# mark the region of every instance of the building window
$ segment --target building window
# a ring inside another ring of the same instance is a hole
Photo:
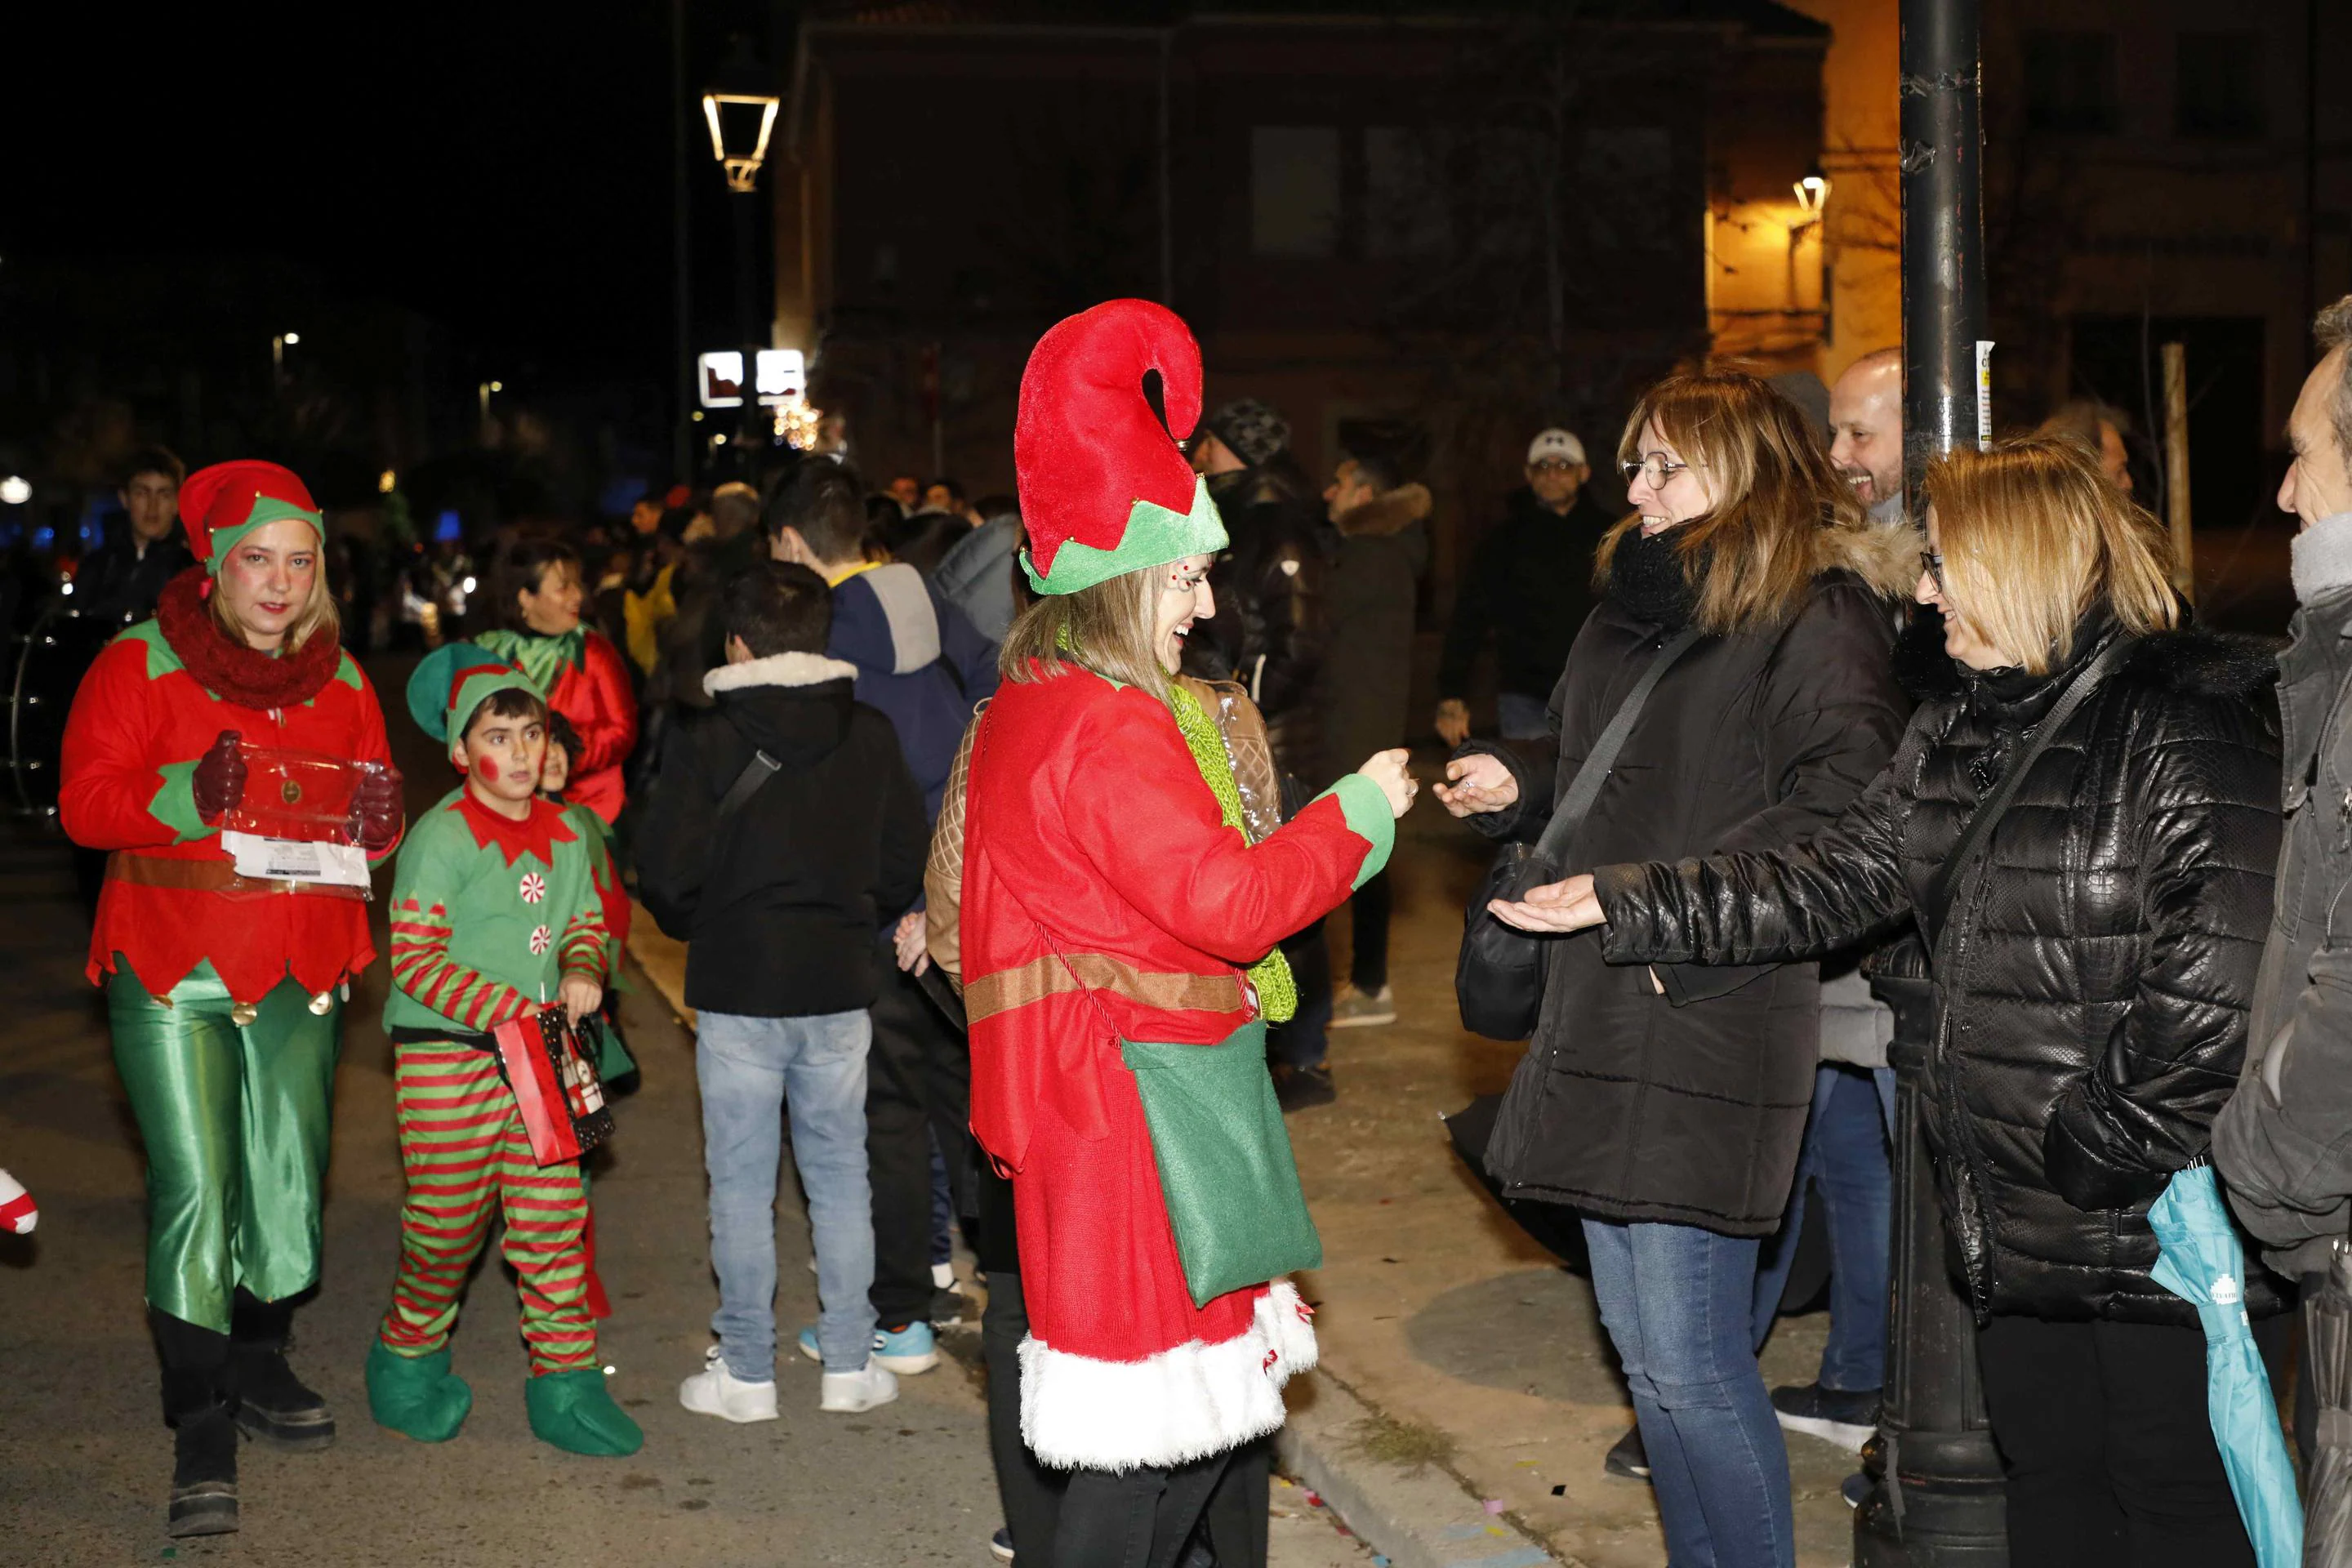
[[[2259,85],[2261,54],[2256,35],[2249,32],[2179,34],[2176,77],[2175,131],[2179,136],[2197,138],[2242,138],[2261,136],[2264,129],[2263,105]]]
[[[1251,226],[1253,252],[1261,257],[1327,258],[1335,255],[1340,225],[1340,142],[1336,127],[1257,126],[1251,132]]]
[[[1444,174],[1445,147],[1440,132],[1395,127],[1368,127],[1364,132],[1365,177],[1365,249],[1375,258],[1412,258],[1443,253],[1447,248],[1451,231],[1448,188]]]
[[[2024,41],[2026,124],[2029,131],[2076,134],[2114,134],[2121,129],[2115,37],[2107,33],[2071,31],[2029,31]]]

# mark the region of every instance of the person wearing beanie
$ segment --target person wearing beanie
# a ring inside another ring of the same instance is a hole
[[[517,1273],[530,1373],[525,1391],[530,1428],[542,1442],[574,1454],[612,1458],[636,1452],[644,1435],[611,1396],[598,1356],[583,1245],[588,1200],[577,1156],[542,1166],[534,1154],[516,1094],[502,1071],[493,1035],[500,1026],[558,1006],[577,1020],[596,1013],[614,963],[595,874],[601,846],[558,805],[540,796],[549,709],[531,678],[478,644],[452,643],[419,663],[406,691],[412,717],[446,752],[464,782],[417,820],[399,857],[391,907],[392,980],[383,1022],[394,1047],[394,1100],[406,1193],[401,1214],[401,1253],[389,1306],[366,1360],[365,1381],[373,1419],[421,1443],[454,1438],[472,1406],[471,1388],[451,1371],[450,1338],[466,1279],[487,1239],[494,1208],[504,1222],[503,1258]]]
[[[1022,1436],[1044,1465],[1071,1471],[1050,1546],[1016,1539],[1014,1551],[1057,1565],[1129,1561],[1147,1540],[1153,1562],[1172,1560],[1198,1524],[1226,1568],[1265,1563],[1268,1435],[1283,1423],[1282,1384],[1316,1358],[1308,1310],[1286,1275],[1320,1261],[1263,1059],[1264,1025],[1295,1002],[1276,940],[1320,918],[1384,865],[1413,789],[1401,749],[1378,753],[1257,842],[1249,837],[1234,761],[1197,696],[1174,679],[1187,638],[1219,610],[1205,579],[1227,531],[1177,445],[1200,413],[1200,352],[1184,324],[1163,306],[1117,300],[1060,322],[1041,339],[1023,374],[1014,440],[1028,578],[1040,595],[1006,637],[999,692],[977,721],[968,748],[959,943],[972,1047],[971,1131],[1011,1184],[1028,1331],[1019,1349]],[[1165,427],[1142,394],[1148,371],[1161,377]]]
[[[167,584],[154,616],[125,629],[102,651],[76,694],[64,737],[59,816],[75,843],[110,854],[93,929],[87,974],[106,989],[114,1054],[146,1152],[150,1216],[144,1293],[163,1365],[164,1415],[176,1434],[167,1529],[177,1537],[238,1528],[237,1432],[300,1450],[332,1443],[334,1418],[285,1361],[293,1298],[317,1282],[334,1068],[349,983],[374,959],[366,917],[366,868],[390,854],[402,835],[402,802],[380,708],[365,676],[338,645],[335,601],[324,576],[322,514],[296,474],[273,463],[240,460],[198,470],[180,488],[177,506],[197,563]],[[341,773],[289,761],[298,752],[353,764]],[[280,837],[329,840],[284,847]]]

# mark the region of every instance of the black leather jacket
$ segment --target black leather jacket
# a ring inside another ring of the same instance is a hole
[[[1323,503],[1294,465],[1284,458],[1209,480],[1232,542],[1213,564],[1209,579],[1217,611],[1211,620],[1197,625],[1187,642],[1182,672],[1205,679],[1239,681],[1265,717],[1270,746],[1279,770],[1310,784],[1323,776],[1322,731],[1317,692],[1328,643],[1328,590],[1338,541],[1324,520]]]
[[[1948,1230],[1977,1313],[2189,1324],[2195,1310],[2149,1277],[2158,1252],[2147,1211],[2175,1173],[2207,1152],[2212,1121],[2236,1083],[2270,902],[2279,826],[2279,730],[2268,648],[2252,640],[2189,630],[2147,637],[2042,752],[1951,905],[1925,1115]],[[2119,632],[2096,616],[2080,631],[2070,667],[2047,677],[1966,676],[1948,659],[1906,661],[1937,672],[1891,766],[1832,826],[1786,850],[1604,868],[1596,877],[1611,962],[1784,962],[1837,949],[1902,921],[2070,673]],[[2257,1314],[2278,1306],[2268,1279],[2251,1270],[2247,1306]]]

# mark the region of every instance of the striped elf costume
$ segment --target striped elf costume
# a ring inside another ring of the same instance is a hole
[[[467,1279],[496,1217],[504,1220],[503,1256],[519,1274],[521,1325],[531,1369],[526,1397],[533,1433],[557,1447],[593,1456],[634,1453],[643,1435],[605,1391],[586,1300],[586,1194],[577,1163],[539,1167],[488,1033],[554,997],[566,972],[606,978],[609,939],[593,870],[597,850],[554,804],[533,796],[521,821],[485,805],[471,780],[420,817],[397,862],[390,916],[392,988],[384,1016],[394,1047],[395,1110],[407,1192],[402,1213],[402,1252],[392,1299],[366,1370],[372,1413],[379,1423],[425,1442],[453,1437],[471,1405],[470,1390],[451,1372],[448,1342]],[[470,644],[436,649],[410,682],[410,706],[436,739],[459,734],[483,701],[501,689],[536,692],[526,676]]]

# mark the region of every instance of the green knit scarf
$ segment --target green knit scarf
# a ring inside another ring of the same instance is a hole
[[[1217,799],[1225,826],[1244,832],[1241,801],[1231,762],[1220,731],[1192,692],[1180,683],[1170,682],[1169,701],[1180,731],[1202,777]],[[1293,975],[1283,952],[1277,947],[1247,971],[1267,1021],[1278,1023],[1289,1020],[1296,1013],[1297,999]]]

